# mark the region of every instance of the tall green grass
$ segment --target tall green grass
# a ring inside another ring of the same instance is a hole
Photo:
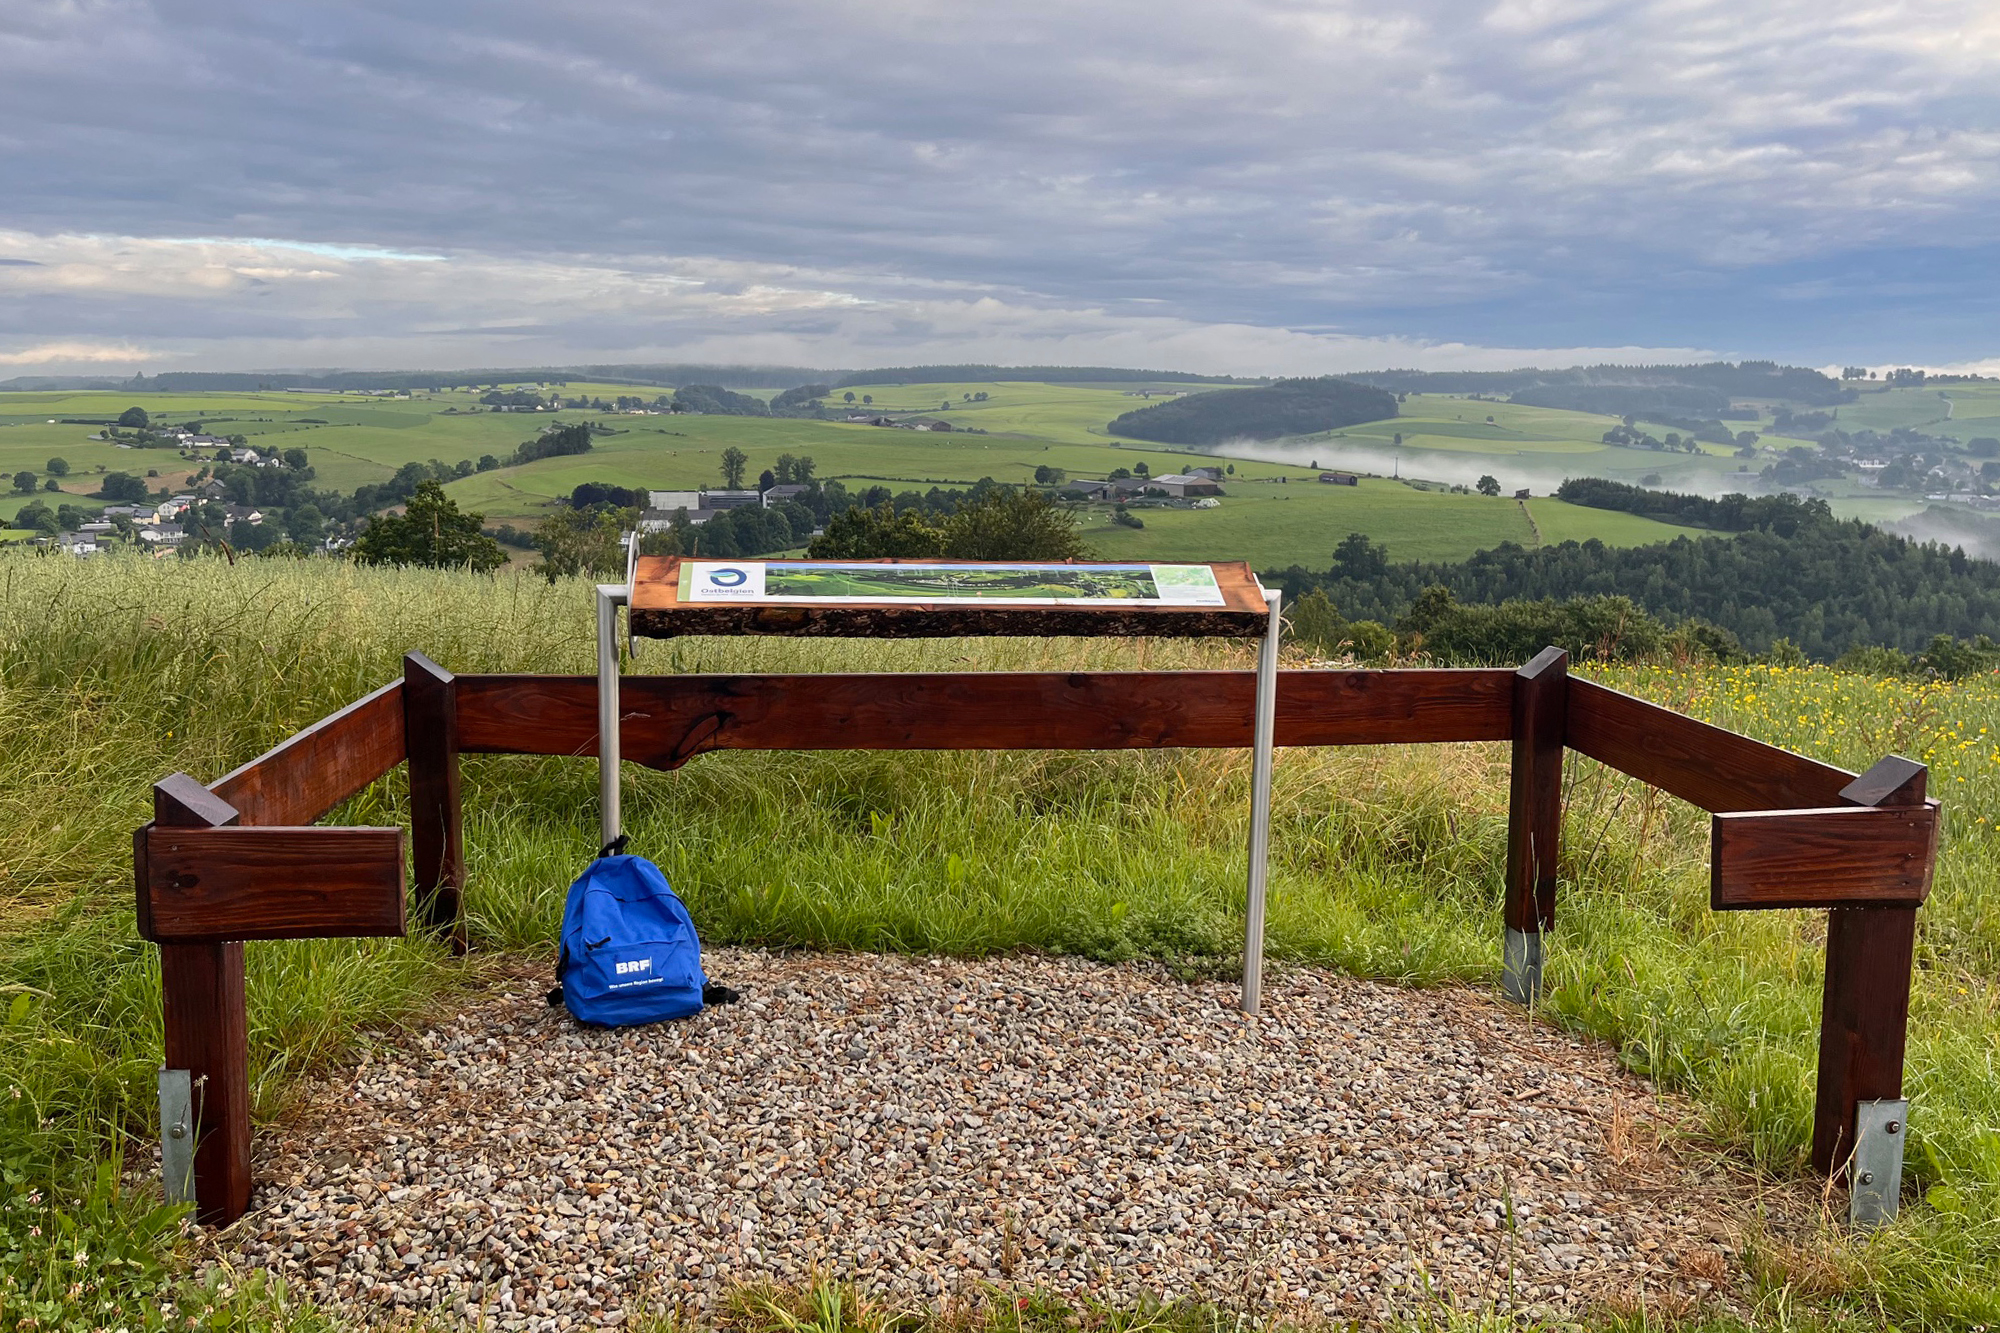
[[[174,1228],[97,1168],[149,1136],[159,1043],[157,965],[132,932],[129,831],[146,818],[150,782],[179,768],[207,780],[396,674],[412,647],[457,670],[587,671],[593,644],[587,586],[308,562],[151,562],[4,557],[0,562],[0,1155],[12,1192],[0,1228],[1,1321],[75,1283],[123,1304],[169,1270]],[[1240,948],[1247,762],[1235,752],[713,754],[673,774],[629,771],[626,816],[635,847],[662,863],[711,942],[982,954],[1020,948],[1167,961],[1192,973],[1226,974]],[[2000,751],[1965,739],[2000,732],[2000,689],[1984,681],[1916,688],[1812,671],[1621,669],[1607,680],[1858,769],[1893,747],[1927,758],[1952,815],[1938,887],[1924,924],[1910,1058],[1913,1187],[1929,1199],[1869,1245],[1767,1250],[1766,1280],[1833,1312],[1879,1310],[1914,1326],[2000,1319],[2000,1083],[1992,1075],[2000,927],[1990,904]],[[1712,1136],[1749,1169],[1795,1178],[1809,1137],[1823,922],[1812,913],[1711,914],[1706,907],[1706,823],[1696,812],[1587,762],[1572,759],[1559,933],[1551,940],[1549,1016],[1615,1043],[1628,1062],[1696,1098]],[[1284,752],[1277,767],[1269,944],[1274,957],[1420,984],[1494,977],[1506,800],[1505,746]],[[256,1114],[279,1116],[297,1076],[338,1057],[359,1032],[411,1019],[497,954],[548,956],[565,888],[595,842],[595,767],[587,761],[486,757],[465,762],[473,959],[457,962],[424,940],[252,944],[249,984]],[[1171,668],[1248,662],[1230,646],[1096,641],[866,643],[692,640],[642,646],[633,670],[948,670],[1074,666]],[[93,1253],[128,1255],[102,1265],[50,1247],[57,1199],[95,1197]],[[396,822],[406,793],[392,776],[334,816],[350,822]]]

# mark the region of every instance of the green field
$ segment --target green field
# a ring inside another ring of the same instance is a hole
[[[1226,458],[1115,438],[1106,429],[1111,418],[1148,402],[1133,385],[1001,383],[854,386],[874,413],[939,415],[959,428],[949,433],[901,431],[836,421],[707,416],[497,413],[481,410],[471,389],[385,400],[320,393],[188,394],[48,393],[0,395],[0,478],[24,469],[41,474],[49,457],[62,456],[74,470],[63,486],[72,500],[93,489],[102,470],[159,471],[154,487],[182,485],[190,465],[169,450],[135,450],[88,438],[96,426],[63,424],[61,418],[109,418],[136,404],[164,423],[201,422],[209,434],[246,434],[253,444],[306,448],[321,486],[342,491],[385,480],[408,461],[501,459],[553,421],[598,420],[616,432],[598,436],[592,452],[481,473],[450,484],[452,497],[492,522],[531,528],[585,481],[650,489],[687,489],[718,483],[721,452],[734,446],[749,456],[752,478],[784,453],[812,456],[819,476],[858,490],[880,484],[894,491],[965,488],[984,477],[1024,484],[1044,465],[1089,478],[1143,462],[1157,475],[1202,462],[1233,463],[1220,509],[1144,512],[1145,530],[1111,526],[1103,510],[1086,516],[1089,539],[1107,558],[1247,559],[1262,567],[1320,563],[1347,532],[1364,532],[1400,558],[1451,559],[1503,542],[1586,540],[1639,545],[1681,530],[1628,516],[1532,501],[1533,525],[1518,505],[1371,480],[1354,489],[1315,484],[1318,466],[1464,485],[1491,472],[1509,493],[1524,485],[1544,497],[1567,475],[1594,475],[1711,491],[1740,463],[1715,446],[1698,456],[1611,448],[1600,441],[1612,418],[1439,395],[1411,395],[1398,418],[1302,439],[1232,448]],[[578,383],[563,388],[566,395],[655,397],[658,388]],[[0,522],[29,498],[0,496]],[[1877,503],[1888,517],[1919,507]],[[1900,402],[1916,390],[1877,396]]]
[[[1447,560],[1463,558],[1461,553],[1511,542],[1524,546],[1538,545],[1531,513],[1545,543],[1595,538],[1611,545],[1637,545],[1669,539],[1689,530],[1630,515],[1575,506],[1548,498],[1531,500],[1527,512],[1514,499],[1420,491],[1385,479],[1363,479],[1357,487],[1327,485],[1312,481],[1234,486],[1220,508],[1212,510],[1135,510],[1146,526],[1142,531],[1116,525],[1103,513],[1093,513],[1082,528],[1085,538],[1109,559],[1172,559],[1193,548],[1214,553],[1202,558],[1247,560],[1258,570],[1297,564],[1324,568],[1339,540],[1357,531],[1390,550],[1397,560]]]

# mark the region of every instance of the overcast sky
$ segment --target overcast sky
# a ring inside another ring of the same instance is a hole
[[[940,361],[1095,363],[1246,373],[1757,355],[1812,364],[2000,364],[2000,7],[1991,0],[1395,0],[998,0],[935,2],[585,0],[5,0],[0,5],[0,373],[346,366],[430,367],[672,359],[846,367]]]

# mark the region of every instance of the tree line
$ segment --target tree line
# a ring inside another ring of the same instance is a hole
[[[1343,539],[1325,571],[1295,566],[1266,575],[1295,599],[1319,590],[1345,618],[1399,624],[1432,588],[1465,606],[1502,607],[1509,603],[1557,603],[1584,598],[1621,598],[1669,628],[1697,621],[1729,637],[1715,640],[1718,649],[1764,655],[1782,638],[1812,660],[1832,661],[1857,648],[1886,647],[1907,654],[1927,652],[1938,634],[1969,641],[2000,636],[2000,565],[1969,557],[1960,549],[1910,541],[1861,522],[1836,520],[1808,500],[1791,513],[1728,535],[1685,537],[1643,547],[1611,548],[1595,540],[1529,550],[1509,543],[1459,562],[1391,562],[1385,550],[1359,533]]]
[[[1681,525],[1730,532],[1773,530],[1790,537],[1801,525],[1833,521],[1832,511],[1826,500],[1781,493],[1755,498],[1735,493],[1716,498],[1648,489],[1621,482],[1595,478],[1577,478],[1564,481],[1555,493],[1558,499],[1583,506],[1629,513]]]
[[[1213,445],[1235,438],[1268,439],[1319,432],[1398,415],[1393,393],[1332,376],[1316,378],[1276,380],[1267,387],[1234,389],[1189,395],[1122,414],[1108,424],[1112,434],[1170,444]]]
[[[1516,395],[1542,387],[1597,386],[1681,386],[1704,389],[1726,398],[1780,399],[1821,407],[1854,400],[1859,395],[1840,381],[1812,368],[1781,365],[1771,361],[1750,360],[1737,363],[1719,362],[1677,365],[1599,365],[1554,369],[1524,368],[1506,371],[1441,371],[1390,370],[1349,374],[1348,379],[1401,393]]]

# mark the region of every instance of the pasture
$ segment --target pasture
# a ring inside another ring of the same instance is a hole
[[[1410,394],[1397,418],[1291,440],[1236,444],[1207,455],[1113,437],[1106,423],[1166,386],[982,382],[957,384],[858,385],[831,395],[829,406],[893,415],[920,414],[952,422],[951,433],[898,431],[847,422],[744,417],[490,412],[472,389],[413,394],[408,400],[310,393],[176,394],[71,392],[0,394],[0,478],[25,469],[40,477],[50,456],[62,456],[73,468],[62,489],[76,503],[103,471],[161,472],[150,484],[178,486],[188,466],[170,451],[140,451],[86,438],[99,427],[64,423],[63,418],[104,419],[136,404],[166,423],[201,422],[211,434],[244,433],[254,443],[307,449],[321,487],[344,491],[385,480],[408,461],[500,459],[551,422],[597,421],[611,428],[589,453],[482,472],[449,485],[455,500],[493,522],[529,528],[584,481],[651,489],[686,489],[719,483],[721,452],[734,446],[748,455],[751,478],[784,453],[812,456],[818,475],[857,490],[880,484],[894,491],[964,488],[984,477],[1024,484],[1044,465],[1086,478],[1144,462],[1157,475],[1204,461],[1235,465],[1218,511],[1149,511],[1145,529],[1113,528],[1101,512],[1088,517],[1091,540],[1108,555],[1160,558],[1246,558],[1262,566],[1320,562],[1347,531],[1365,532],[1400,558],[1460,558],[1501,541],[1645,543],[1682,531],[1653,522],[1534,500],[1532,527],[1517,506],[1483,506],[1478,498],[1370,482],[1353,491],[1310,484],[1317,466],[1465,486],[1491,473],[1507,493],[1524,486],[1544,497],[1568,476],[1589,475],[1712,494],[1735,485],[1726,475],[1808,442],[1766,434],[1759,459],[1746,463],[1718,444],[1693,454],[1617,448],[1601,442],[1616,418],[1445,395]],[[1839,412],[1843,426],[1913,424],[1963,437],[2000,432],[2000,387],[1906,389],[1867,394]],[[1858,518],[1893,519],[1922,508],[1919,499],[1859,491],[1835,507]],[[567,396],[655,398],[659,387],[578,382],[559,390]],[[0,523],[30,497],[0,494]]]
[[[1527,511],[1513,499],[1417,490],[1393,481],[1368,477],[1354,488],[1295,480],[1285,485],[1262,482],[1234,486],[1220,508],[1212,510],[1135,510],[1146,526],[1137,530],[1112,523],[1107,515],[1093,511],[1081,531],[1102,555],[1114,559],[1175,559],[1194,549],[1215,554],[1202,558],[1247,560],[1257,569],[1281,568],[1296,563],[1320,569],[1329,564],[1333,549],[1349,533],[1360,532],[1387,548],[1396,560],[1452,560],[1468,549],[1489,549],[1506,541],[1525,546],[1595,538],[1611,545],[1637,545],[1666,540],[1690,530],[1631,515],[1577,506],[1546,497],[1530,501]]]

